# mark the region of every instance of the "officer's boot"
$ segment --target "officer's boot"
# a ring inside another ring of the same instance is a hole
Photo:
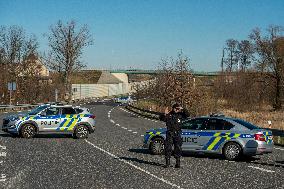
[[[176,158],[176,163],[175,168],[180,168],[180,158]]]
[[[170,158],[166,158],[166,166],[165,164],[164,168],[168,168],[170,165]]]

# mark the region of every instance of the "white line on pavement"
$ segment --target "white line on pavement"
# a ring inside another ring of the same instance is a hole
[[[133,132],[133,134],[137,134],[137,132]]]
[[[4,112],[5,114],[9,112]]]
[[[6,154],[6,152],[1,152],[0,155],[0,157],[6,157],[7,152]]]
[[[272,173],[276,171],[268,170],[263,168],[252,166],[248,166],[248,167],[262,171]]]
[[[120,124],[116,124],[116,126],[120,126]]]
[[[127,130],[130,132],[132,132],[132,130]]]
[[[144,135],[141,135],[141,137],[144,137]]]
[[[121,127],[126,130],[128,129],[125,127]]]
[[[115,123],[114,120],[111,119],[110,122]]]
[[[2,148],[2,150],[6,150],[6,146],[1,146],[0,144],[0,148]]]
[[[5,174],[1,174],[0,178],[0,182],[5,182],[6,180],[6,175]]]
[[[152,177],[157,179],[173,187],[180,188],[181,188],[181,187],[169,181],[164,179],[165,178],[159,177],[157,176],[144,169],[141,168],[131,163],[130,162],[120,158],[117,156],[97,146],[85,139],[86,142],[91,145],[98,150],[99,150],[118,160],[135,168],[136,169],[145,173]]]
[[[275,147],[273,148],[279,150],[284,151],[284,149],[282,148]]]

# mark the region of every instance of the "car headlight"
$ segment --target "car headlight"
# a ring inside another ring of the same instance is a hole
[[[14,117],[9,120],[11,121],[16,121],[20,119],[18,117]]]

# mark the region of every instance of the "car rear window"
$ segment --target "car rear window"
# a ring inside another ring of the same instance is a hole
[[[234,119],[234,121],[251,130],[258,129],[260,128],[250,123],[240,119]]]

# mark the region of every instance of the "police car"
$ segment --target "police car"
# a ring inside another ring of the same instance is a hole
[[[132,100],[131,96],[121,96],[123,97],[114,98],[114,102],[116,103],[120,103],[124,104],[125,103],[129,103],[133,102],[133,98]]]
[[[187,151],[207,153],[223,154],[227,160],[237,160],[241,155],[252,156],[268,153],[272,153],[273,149],[273,145],[272,132],[258,127],[250,123],[240,119],[234,118],[215,116],[217,117],[202,117],[186,120],[182,122],[182,138],[183,142],[182,147],[182,151]],[[158,129],[154,129],[148,130],[144,136],[144,147],[150,150],[154,154],[162,154],[164,151],[164,144],[166,136],[166,128],[162,128]]]
[[[81,109],[81,112],[79,107],[74,107],[67,105],[55,105],[45,104],[38,107],[32,110],[28,114],[22,115],[12,115],[7,117],[3,119],[2,131],[22,136],[24,138],[30,138],[34,137],[37,133],[68,133],[73,134],[74,138],[87,138],[89,133],[93,133],[95,128],[95,116],[91,114],[85,109]]]

